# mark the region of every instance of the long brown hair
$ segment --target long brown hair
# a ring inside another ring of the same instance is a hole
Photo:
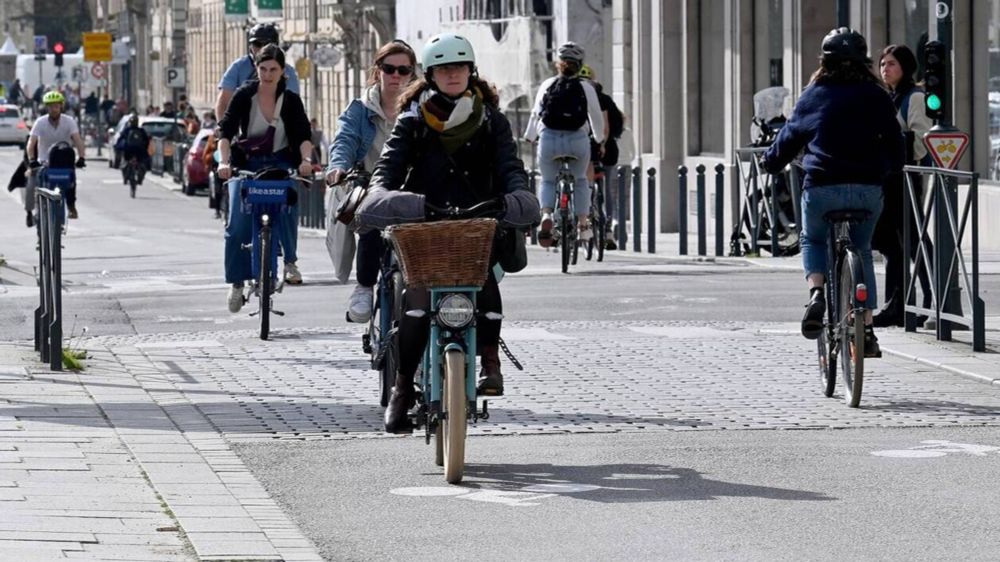
[[[810,84],[814,83],[835,84],[870,82],[877,84],[884,89],[885,86],[880,77],[876,75],[870,63],[858,60],[834,60],[821,58],[819,68],[811,75]]]
[[[432,89],[433,85],[425,76],[411,83],[400,95],[398,103],[398,111],[402,112],[408,106],[414,101],[418,101],[421,93],[428,89]],[[476,87],[482,93],[484,105],[492,106],[495,109],[499,108],[499,95],[494,85],[484,80],[474,73],[470,75],[469,82],[469,88]]]
[[[397,54],[405,54],[409,59],[409,63],[412,68],[412,72],[415,73],[417,65],[416,56],[413,50],[408,44],[401,40],[396,39],[385,44],[379,48],[375,55],[374,61],[370,69],[367,84],[369,87],[379,82],[379,78],[380,66],[387,57]],[[411,73],[411,80],[416,75]]]

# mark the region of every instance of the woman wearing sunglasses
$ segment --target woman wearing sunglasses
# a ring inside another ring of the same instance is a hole
[[[372,171],[391,132],[396,121],[398,100],[402,91],[414,78],[416,59],[414,51],[403,41],[395,40],[382,46],[377,52],[369,75],[368,86],[360,98],[354,100],[338,118],[338,131],[330,150],[330,158],[326,178],[329,185],[337,184],[355,164],[362,163],[367,171]],[[380,231],[371,231],[359,237],[356,256],[357,284],[349,300],[347,316],[353,323],[367,323],[372,313],[373,288],[378,278],[382,245]],[[340,244],[334,230],[346,228],[333,218],[336,213],[329,213],[327,225],[327,246],[338,277],[344,283],[350,274],[350,267],[340,267],[344,252],[352,251],[351,245]],[[333,210],[336,206],[328,203],[327,208]]]

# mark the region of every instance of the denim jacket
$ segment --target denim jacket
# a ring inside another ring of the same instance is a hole
[[[383,118],[365,101],[371,93],[366,92],[364,97],[353,100],[346,109],[338,118],[338,126],[336,135],[330,147],[328,170],[336,169],[347,170],[351,169],[355,164],[364,160],[374,141],[377,129],[377,120]]]

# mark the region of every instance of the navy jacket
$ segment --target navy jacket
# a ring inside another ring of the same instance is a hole
[[[804,90],[793,111],[790,119],[780,131],[774,143],[764,155],[762,162],[764,169],[770,173],[778,173],[804,149],[803,165],[805,172],[803,188],[848,183],[882,185],[889,174],[900,172],[904,162],[904,140],[890,95],[874,82],[844,84],[814,83]]]

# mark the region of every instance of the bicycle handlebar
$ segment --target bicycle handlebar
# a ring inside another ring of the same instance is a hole
[[[313,180],[313,178],[308,178],[300,175],[295,168],[280,169],[288,175],[285,179],[301,181],[303,183],[308,187]],[[261,172],[266,170],[250,171],[240,169],[232,168],[232,178],[251,179]]]
[[[425,202],[425,216],[428,221],[439,220],[449,220],[479,218],[499,218],[507,211],[503,198],[496,198],[479,203],[468,208],[451,207],[447,208],[441,208]]]

